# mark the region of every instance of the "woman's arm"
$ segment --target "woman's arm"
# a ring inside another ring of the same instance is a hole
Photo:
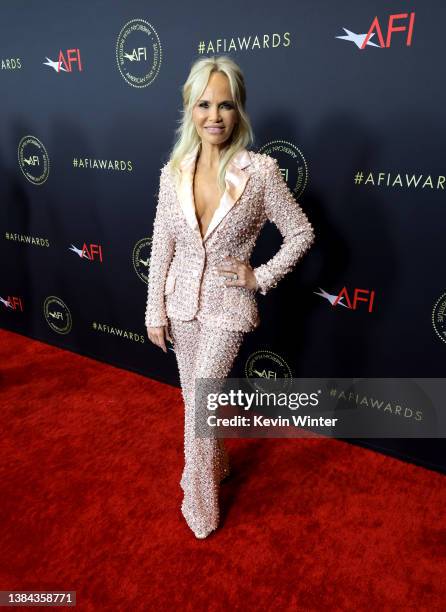
[[[168,324],[165,310],[164,293],[165,282],[169,266],[174,254],[175,241],[169,220],[168,210],[169,206],[168,172],[167,163],[161,170],[158,200],[153,228],[151,253],[150,257],[145,323],[147,327],[158,327]]]
[[[264,203],[266,214],[269,220],[276,225],[283,237],[283,243],[277,253],[267,262],[253,269],[254,274],[256,278],[258,291],[264,295],[272,288],[276,286],[280,279],[292,270],[295,265],[312,244],[315,237],[313,228],[307,217],[294,198],[281,173],[277,160],[271,157],[270,167],[265,178]]]

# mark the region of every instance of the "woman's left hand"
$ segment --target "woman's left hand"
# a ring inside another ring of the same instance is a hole
[[[253,290],[257,290],[257,282],[253,271],[250,265],[243,262],[234,257],[229,256],[224,259],[222,263],[217,265],[220,272],[220,276],[226,276],[227,278],[225,285],[228,286],[241,286]],[[234,274],[237,274],[237,279],[234,279]]]

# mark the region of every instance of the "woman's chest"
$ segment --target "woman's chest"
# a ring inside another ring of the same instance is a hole
[[[193,206],[202,235],[205,235],[207,230],[216,211],[219,207],[221,200],[222,194],[218,184],[217,177],[214,173],[202,173],[195,173],[192,188]]]
[[[233,238],[232,234],[240,234],[245,235],[256,230],[257,226],[263,224],[266,218],[264,206],[263,191],[263,186],[255,176],[251,176],[247,182],[242,194],[235,201],[231,196],[230,184],[222,195],[218,195],[217,189],[210,184],[202,185],[203,189],[198,189],[191,185],[191,190],[189,206],[184,206],[184,199],[181,203],[175,189],[172,190],[170,213],[170,220],[171,228],[176,236],[187,239],[193,229],[193,216],[195,215],[204,235],[208,226],[212,223],[213,229],[211,233],[222,230]],[[218,220],[217,224],[213,223],[213,219]]]

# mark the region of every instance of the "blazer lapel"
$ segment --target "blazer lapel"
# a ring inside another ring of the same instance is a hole
[[[177,192],[179,202],[187,222],[193,231],[197,233],[200,240],[205,241],[225,217],[239,199],[243,193],[250,176],[250,172],[249,167],[251,163],[251,159],[249,153],[246,148],[239,150],[233,157],[227,166],[225,176],[225,190],[221,197],[219,204],[214,214],[203,238],[202,239],[196,212],[193,191],[193,179],[199,145],[198,143],[191,152],[184,157],[180,164],[181,172],[181,177]]]

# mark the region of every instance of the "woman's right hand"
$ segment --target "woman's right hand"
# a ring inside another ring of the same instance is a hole
[[[147,331],[148,335],[150,341],[161,348],[167,354],[167,350],[165,342],[166,339],[173,342],[169,334],[168,327],[166,324],[165,326],[153,327],[147,327]]]

